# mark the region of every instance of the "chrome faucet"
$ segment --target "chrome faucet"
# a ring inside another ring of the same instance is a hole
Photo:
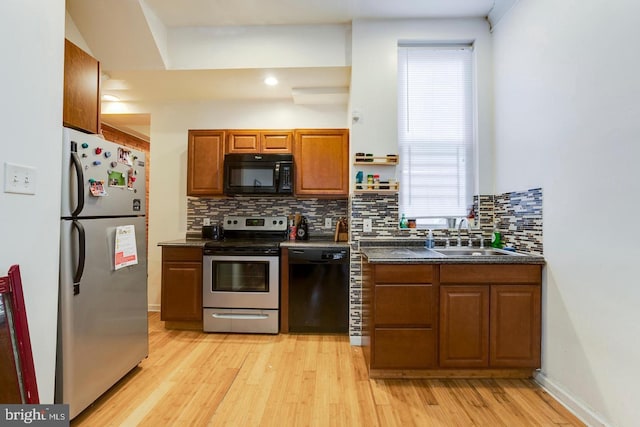
[[[460,218],[459,223],[458,221],[457,240],[457,246],[460,247],[462,246],[460,232],[462,224],[465,221],[468,234],[470,237],[470,226],[469,221],[465,218]]]

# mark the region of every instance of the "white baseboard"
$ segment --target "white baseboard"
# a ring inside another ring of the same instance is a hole
[[[360,336],[350,336],[350,345],[353,346],[362,346],[362,337]]]
[[[160,304],[148,304],[148,311],[151,312],[160,312]]]
[[[588,426],[602,426],[609,427],[610,425],[603,421],[601,417],[575,398],[560,386],[552,381],[541,372],[537,372],[534,376],[534,380],[552,396]]]

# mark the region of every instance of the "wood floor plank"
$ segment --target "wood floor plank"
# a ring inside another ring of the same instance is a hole
[[[468,380],[469,384],[474,388],[490,410],[501,420],[501,425],[506,425],[510,427],[538,426],[541,424],[535,419],[527,419],[524,412],[519,405],[513,402],[504,390],[497,384],[495,380],[491,379],[486,381],[474,380]]]
[[[479,379],[437,379],[427,380],[369,379],[362,348],[350,346],[347,335],[283,334],[279,335],[209,334],[186,330],[176,331],[166,330],[157,313],[149,313],[149,357],[71,422],[72,426],[319,426],[371,427],[444,426],[583,426],[580,421],[531,380]]]
[[[480,425],[475,423],[464,408],[456,395],[451,392],[449,384],[451,380],[429,380],[428,383],[438,405],[443,409],[444,415],[443,414],[444,420],[448,420],[450,426],[465,426]]]
[[[480,394],[467,380],[456,379],[449,381],[450,392],[458,399],[463,408],[470,418],[481,425],[502,426],[508,427],[508,424],[503,423],[499,416],[491,408]]]

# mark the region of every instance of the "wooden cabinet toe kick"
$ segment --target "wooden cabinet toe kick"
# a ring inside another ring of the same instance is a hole
[[[508,369],[419,369],[415,370],[399,369],[370,369],[369,374],[369,378],[382,379],[436,379],[459,378],[471,379],[474,378],[482,379],[493,378],[511,378],[515,379],[532,378],[536,371],[532,369],[515,369],[512,368]]]

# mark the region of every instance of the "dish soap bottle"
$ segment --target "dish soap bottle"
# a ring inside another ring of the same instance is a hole
[[[400,224],[399,223],[400,228],[408,228],[408,222],[406,217],[404,213],[403,213],[401,217]]]
[[[426,241],[426,247],[429,248],[434,248],[435,246],[433,234],[431,229],[429,229]]]
[[[501,238],[501,234],[497,227],[497,221],[494,225],[492,232],[491,241],[491,246],[495,248],[500,248],[502,247]]]

